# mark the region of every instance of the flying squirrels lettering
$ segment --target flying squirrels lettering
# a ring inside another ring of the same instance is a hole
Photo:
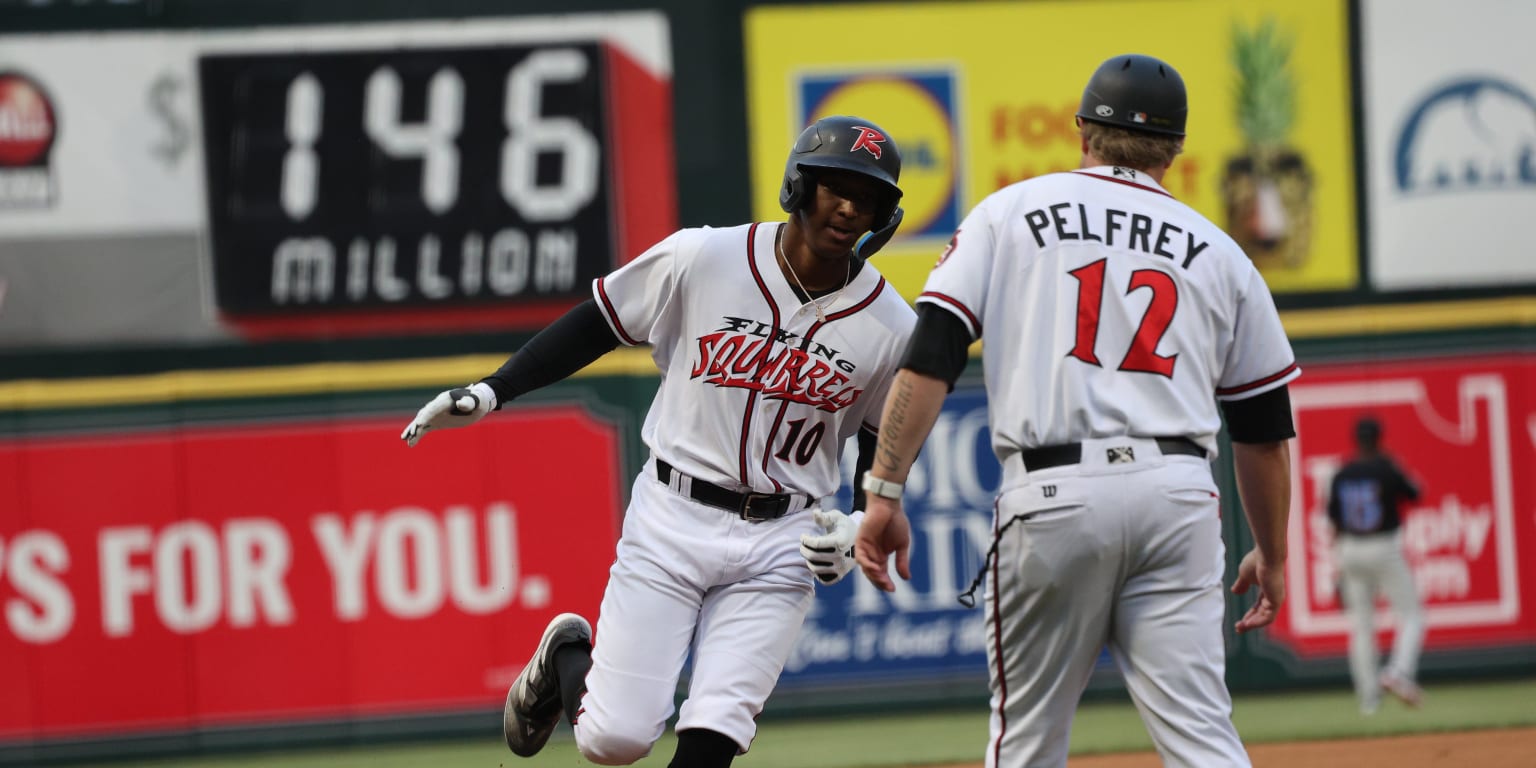
[[[827,412],[836,412],[857,402],[864,390],[851,379],[857,365],[829,346],[756,320],[725,316],[719,329],[697,338],[697,355],[690,377],[718,387],[745,389],[758,392],[767,398],[805,404]]]

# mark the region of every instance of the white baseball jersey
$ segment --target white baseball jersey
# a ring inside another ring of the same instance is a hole
[[[689,477],[726,488],[825,497],[838,490],[840,449],[863,422],[877,427],[888,388],[915,322],[915,313],[869,264],[842,291],[819,299],[821,311],[797,298],[777,263],[775,243],[780,225],[753,224],[724,229],[684,229],[594,284],[595,299],[615,334],[626,344],[650,343],[663,378],[641,432],[653,455]],[[754,523],[684,496],[681,485],[661,484],[650,462],[635,484],[599,616],[591,670],[574,732],[581,754],[603,764],[628,764],[642,758],[665,730],[684,659],[694,659],[687,700],[678,715],[677,730],[706,729],[729,736],[744,750],[756,734],[756,718],[777,681],[811,604],[813,580],[799,549],[801,535],[821,530],[799,500],[780,518]]]
[[[987,768],[1066,765],[1069,727],[1101,648],[1107,646],[1166,766],[1249,765],[1246,752],[1231,722],[1231,702],[1224,683],[1224,555],[1217,488],[1205,458],[1163,450],[1156,437],[1191,437],[1212,453],[1220,423],[1216,398],[1247,398],[1285,384],[1300,373],[1265,284],[1239,246],[1200,215],[1168,195],[1154,179],[1131,169],[1104,167],[1040,177],[1012,185],[984,199],[963,221],[919,299],[955,313],[984,344],[984,363],[994,447],[1004,466],[1004,482],[995,507],[995,558],[986,593],[993,702]],[[1064,463],[1029,465],[1014,458],[1020,450],[1077,443],[1080,449]]]
[[[746,487],[765,493],[800,492],[819,498],[836,492],[840,481],[838,450],[825,450],[829,441],[840,448],[862,423],[877,428],[889,385],[915,321],[915,313],[872,265],[866,264],[840,293],[820,298],[824,322],[811,304],[802,304],[778,266],[775,244],[779,224],[754,224],[722,229],[704,228],[680,230],[612,274],[594,281],[594,297],[617,336],[627,345],[650,343],[662,380],[641,434],[653,454],[687,475],[726,487]]]
[[[957,315],[977,338],[992,327],[1003,331],[986,336],[983,351],[995,449],[1002,460],[1018,450],[1117,435],[1191,437],[1213,454],[1221,421],[1214,399],[1244,399],[1283,385],[1301,373],[1264,280],[1237,244],[1200,214],[1175,199],[1147,174],[1115,166],[1046,175],[1012,185],[987,197],[964,219],[917,301],[936,304]]]

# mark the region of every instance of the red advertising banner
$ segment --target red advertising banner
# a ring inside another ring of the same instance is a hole
[[[621,519],[619,436],[614,428],[574,406],[507,411],[471,429],[436,432],[412,450],[397,438],[406,419],[332,420],[252,427],[188,428],[142,433],[0,442],[0,737],[2,741],[268,721],[496,707],[554,613],[575,610],[595,620]]]
[[[1332,527],[1327,518],[1327,498],[1331,478],[1353,454],[1354,421],[1369,413],[1382,423],[1383,447],[1420,485],[1421,497],[1404,508],[1402,544],[1426,611],[1428,650],[1536,642],[1536,561],[1520,555],[1536,546],[1536,354],[1324,366],[1309,366],[1290,390],[1299,434],[1293,445],[1293,484],[1290,522],[1289,599],[1272,634],[1303,656],[1338,655],[1347,652],[1348,622],[1338,599]],[[1384,642],[1393,623],[1384,601],[1378,607]]]

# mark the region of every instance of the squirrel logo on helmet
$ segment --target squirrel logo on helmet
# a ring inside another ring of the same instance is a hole
[[[887,140],[885,136],[877,130],[864,126],[853,126],[860,133],[850,148],[850,153],[863,149],[867,151],[877,159],[882,157],[883,149],[880,145]]]

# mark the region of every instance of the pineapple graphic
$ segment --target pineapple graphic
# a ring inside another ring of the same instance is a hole
[[[1295,83],[1289,68],[1292,40],[1278,29],[1272,18],[1250,28],[1234,24],[1232,38],[1232,60],[1236,74],[1235,95],[1236,118],[1245,144],[1244,153],[1228,160],[1222,182],[1227,231],[1261,269],[1300,269],[1307,259],[1313,222],[1312,176],[1303,157],[1285,142],[1294,120],[1296,104]]]

